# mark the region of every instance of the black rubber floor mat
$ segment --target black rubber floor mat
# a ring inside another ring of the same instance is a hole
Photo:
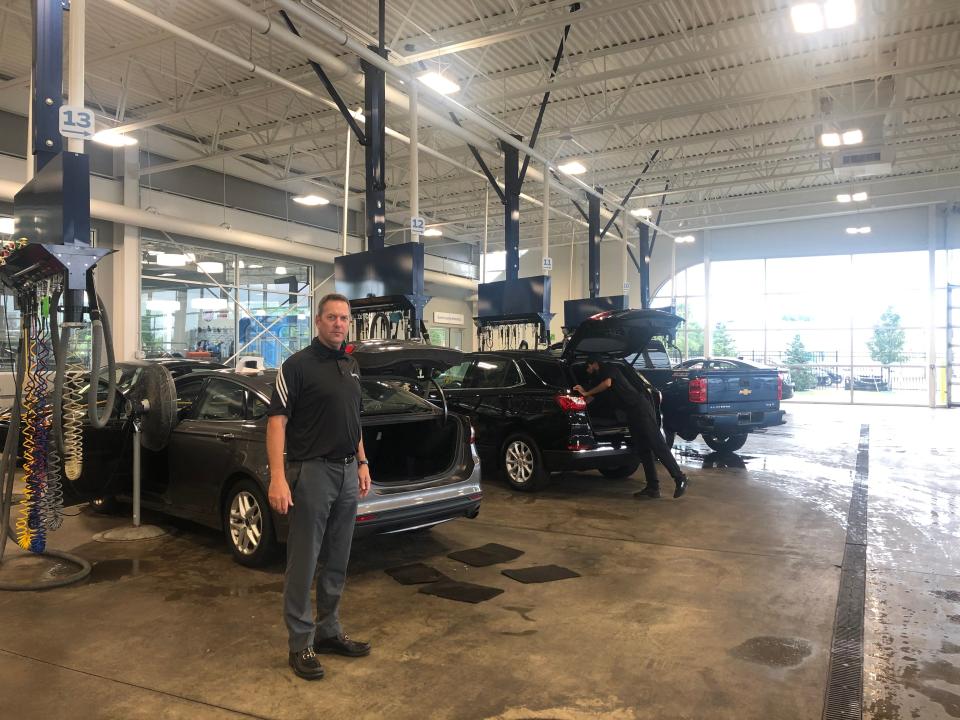
[[[410,585],[436,582],[442,580],[446,577],[436,569],[423,563],[415,563],[408,565],[386,569],[385,572],[398,582],[404,585]]]
[[[461,602],[477,603],[489,600],[504,592],[503,589],[449,580],[444,580],[421,587],[419,592]]]
[[[518,569],[512,569],[502,570],[501,574],[522,583],[541,583],[573,578],[580,577],[579,573],[564,567],[555,565],[544,565]]]
[[[483,567],[513,560],[523,555],[524,551],[495,543],[491,543],[480,547],[448,553],[448,558],[477,567]]]

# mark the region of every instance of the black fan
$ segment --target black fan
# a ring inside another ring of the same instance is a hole
[[[140,364],[137,380],[126,394],[128,414],[140,419],[142,433],[141,440],[143,447],[153,451],[162,450],[167,444],[177,420],[177,407],[176,388],[169,370],[163,365],[145,362]]]

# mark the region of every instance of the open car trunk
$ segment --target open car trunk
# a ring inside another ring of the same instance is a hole
[[[420,485],[424,486],[450,484],[461,481],[464,474],[456,471],[456,466],[462,466],[471,459],[463,457],[465,445],[462,422],[458,417],[450,415],[445,418],[438,414],[419,419],[405,419],[401,421],[386,418],[380,423],[373,417],[363,423],[363,440],[374,483],[381,486]],[[467,475],[472,470],[464,469]]]
[[[594,435],[599,442],[619,440],[629,433],[627,426],[625,413],[616,409],[611,391],[598,393],[587,406],[587,412]],[[570,362],[571,368],[577,383],[588,390],[598,383],[596,376],[590,376],[585,369],[586,363],[582,361]],[[628,379],[634,374],[633,370],[621,363],[617,363]],[[643,391],[641,387],[637,387],[637,391]]]

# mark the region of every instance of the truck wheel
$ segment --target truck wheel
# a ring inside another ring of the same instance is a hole
[[[242,478],[232,486],[225,499],[223,510],[223,522],[226,539],[236,561],[241,564],[250,567],[262,567],[272,560],[277,548],[271,511],[263,492],[257,483],[247,478]]]
[[[549,480],[549,474],[544,467],[541,456],[535,442],[529,436],[518,434],[510,437],[506,440],[502,448],[501,461],[504,477],[510,486],[517,490],[527,492],[534,492],[545,486]]]
[[[729,436],[717,436],[704,434],[703,438],[706,444],[715,451],[721,453],[731,453],[736,451],[743,447],[747,439],[747,434],[741,434]]]
[[[626,479],[633,475],[641,465],[641,460],[638,458],[621,466],[606,468],[600,468],[599,471],[605,478],[612,479]]]

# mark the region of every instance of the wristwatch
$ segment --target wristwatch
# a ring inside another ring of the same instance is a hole
[[[357,461],[359,465],[369,465],[369,460],[365,459],[360,459]]]

